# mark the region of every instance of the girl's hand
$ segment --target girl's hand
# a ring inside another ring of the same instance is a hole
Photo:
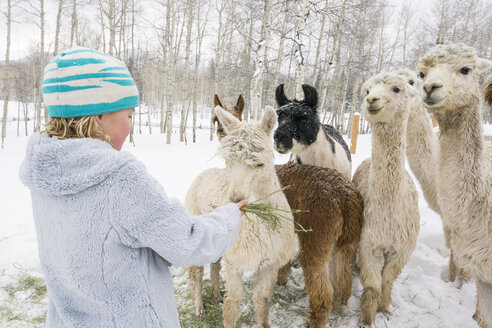
[[[239,202],[235,204],[237,205],[239,209],[241,209],[241,207],[248,203],[248,200],[242,199],[244,200],[242,200]],[[244,211],[240,210],[241,214],[242,215],[246,214],[245,213]]]

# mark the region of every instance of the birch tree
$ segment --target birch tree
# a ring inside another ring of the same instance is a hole
[[[215,60],[214,83],[214,94],[218,94],[219,74],[219,66],[221,61],[222,45],[223,44],[222,39],[222,25],[223,13],[226,7],[227,0],[218,0],[218,5],[216,8],[218,15],[218,20],[217,39],[215,53]],[[214,133],[214,128],[213,124],[210,124],[210,141],[214,140],[213,139]],[[210,117],[212,117],[214,112],[213,106],[211,106],[211,110]]]
[[[71,25],[70,43],[70,47],[74,46],[74,39],[76,44],[78,44],[78,30],[77,7],[77,0],[73,0],[72,2],[72,6]]]
[[[56,22],[56,27],[55,38],[53,54],[55,57],[58,53],[59,39],[60,30],[61,26],[61,21],[63,6],[63,0],[59,0],[58,3],[58,8]]]
[[[268,38],[270,27],[270,17],[272,4],[272,0],[265,0],[264,5],[264,9],[261,29],[260,38],[256,46],[255,72],[254,73],[251,81],[250,94],[250,106],[252,111],[254,111],[254,118],[258,120],[260,118],[261,114],[262,96],[265,64],[266,50],[268,43]]]
[[[284,1],[282,9],[283,15],[284,13],[282,24],[280,36],[279,45],[277,56],[275,71],[274,76],[274,81],[273,86],[276,88],[278,84],[280,71],[281,66],[283,57],[283,51],[286,34],[287,30],[287,26],[289,15],[290,14],[288,8],[288,1]]]
[[[308,12],[309,0],[302,0],[301,7],[301,12],[298,18],[295,31],[295,35],[294,40],[296,48],[295,52],[296,66],[296,86],[295,99],[301,99],[302,93],[303,95],[302,84],[304,83],[305,67],[305,60],[304,56],[302,52],[302,40],[302,36],[305,28]]]
[[[5,59],[4,71],[3,92],[3,105],[2,130],[1,134],[2,138],[1,145],[2,149],[4,149],[4,143],[6,135],[6,126],[8,115],[8,108],[10,88],[9,74],[10,64],[10,48],[11,26],[11,0],[8,0],[7,5],[7,10],[6,14],[7,22],[6,52]]]
[[[193,8],[195,4],[195,0],[187,0],[187,32],[185,54],[185,58],[183,78],[182,89],[183,94],[181,108],[180,136],[180,141],[183,142],[185,137],[186,123],[185,117],[188,116],[184,113],[187,113],[186,109],[188,102],[189,97],[188,94],[188,80],[189,62],[190,56],[191,38],[193,22]]]

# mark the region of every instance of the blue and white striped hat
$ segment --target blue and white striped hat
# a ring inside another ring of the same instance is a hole
[[[54,117],[75,117],[97,115],[137,107],[139,103],[138,91],[133,79],[125,64],[116,58],[92,49],[77,47],[63,51],[48,64],[45,69],[42,90],[44,100],[49,116]]]

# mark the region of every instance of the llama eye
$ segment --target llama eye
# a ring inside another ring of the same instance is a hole
[[[460,69],[460,73],[464,74],[462,75],[467,75],[470,71],[471,69],[467,67],[464,67]]]
[[[401,90],[397,87],[394,87],[393,90],[396,94],[397,93]]]
[[[422,78],[422,80],[425,76],[426,75],[422,72],[419,73],[420,78]]]
[[[414,81],[412,79],[411,81],[410,79],[409,84],[413,86],[414,85]]]

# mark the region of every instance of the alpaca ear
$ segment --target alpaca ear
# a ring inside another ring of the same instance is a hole
[[[274,128],[277,122],[277,117],[275,109],[271,106],[266,106],[265,108],[265,112],[262,118],[261,123],[261,128],[268,134],[266,135],[270,135]]]
[[[276,95],[275,93],[276,100],[278,107],[281,107],[286,104],[290,102],[290,100],[285,96],[284,89],[284,84],[280,84],[277,88],[276,91]]]
[[[219,98],[215,93],[214,98],[214,105],[215,107],[219,106],[223,108],[224,108],[221,102],[220,102]]]
[[[303,83],[302,87],[304,94],[304,103],[306,103],[309,107],[316,108],[317,106],[318,101],[318,97],[316,89],[309,85]]]
[[[477,63],[477,67],[480,73],[492,67],[492,61],[482,58],[478,58]]]
[[[239,95],[236,106],[238,107],[239,113],[242,118],[243,109],[244,111],[244,106],[245,104],[244,99],[242,95]]]
[[[218,115],[214,114],[211,119],[212,124],[215,125],[215,124],[218,120],[217,116]]]
[[[230,113],[218,106],[215,107],[215,112],[218,118],[218,119],[224,128],[225,131],[228,135],[231,130],[232,130],[238,125],[240,121],[234,116]]]

